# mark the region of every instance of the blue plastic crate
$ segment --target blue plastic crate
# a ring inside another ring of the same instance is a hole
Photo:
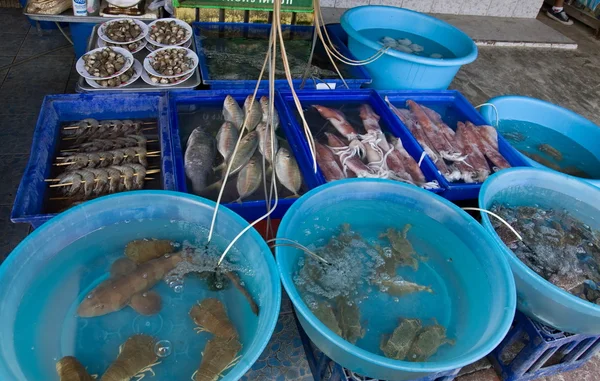
[[[458,121],[470,121],[477,126],[487,124],[482,117],[463,95],[456,91],[377,91],[383,100],[386,95],[392,104],[399,108],[406,108],[405,101],[411,100],[431,108],[438,112],[449,126],[455,130]],[[445,190],[441,195],[450,200],[465,200],[477,198],[482,183],[467,184],[462,182],[449,182],[436,170],[436,178]],[[523,166],[529,166],[515,151],[499,133],[498,136],[499,151],[512,167]],[[419,146],[419,156],[423,151],[419,144],[399,118],[394,114],[393,116],[404,131],[410,135],[411,142]]]
[[[222,33],[225,39],[233,36],[259,38],[268,41],[270,33],[271,24],[235,23],[207,22],[193,22],[194,37],[199,59],[199,66],[203,83],[213,89],[254,89],[257,80],[225,80],[211,77],[203,49],[203,30],[212,33]],[[364,85],[371,83],[371,78],[367,71],[361,66],[354,66],[344,65],[337,61],[338,68],[344,67],[349,74],[345,81],[350,88],[359,88]],[[282,25],[284,35],[312,42],[314,27],[310,26]],[[304,89],[315,89],[320,82],[325,88],[329,87],[337,89],[345,88],[342,81],[338,78],[325,79],[321,81],[313,81],[309,76],[305,83]],[[355,59],[348,50],[347,46],[338,39],[336,30],[328,30],[331,40],[341,54],[351,59]],[[319,43],[315,50],[315,57],[321,57],[325,60],[329,60],[322,45]],[[276,88],[290,88],[286,79],[276,79],[275,84]],[[266,69],[259,88],[268,88],[268,74]],[[300,88],[302,79],[293,79],[294,88]],[[261,62],[267,51],[265,50],[260,56]]]
[[[315,381],[378,381],[378,380],[356,374],[336,363],[317,348],[311,341],[303,329],[294,312],[294,316],[299,334],[305,353],[307,360]],[[437,373],[414,381],[452,381],[457,377],[461,368],[450,371]]]
[[[171,93],[169,99],[170,128],[173,147],[174,167],[176,190],[189,193],[184,166],[184,151],[185,143],[183,139],[179,111],[183,108],[197,109],[208,108],[221,110],[226,95],[232,95],[241,106],[247,96],[252,94],[254,90],[217,90],[213,91],[194,91]],[[253,200],[240,203],[232,202],[223,204],[249,221],[253,221],[266,213],[267,207],[266,200]],[[280,219],[296,198],[280,198],[276,209],[272,212],[271,218]],[[301,148],[296,145],[296,139],[290,139],[288,126],[281,120],[280,128],[289,144],[292,153],[298,158],[298,152],[303,152]],[[311,175],[301,168],[305,190],[311,189],[316,183]],[[220,124],[223,120],[220,111],[217,115],[211,114],[210,118],[217,117],[216,121]],[[259,90],[256,97],[268,96],[268,90]],[[283,111],[276,105],[279,116],[282,118]],[[229,180],[230,183],[235,183],[235,177],[231,176]],[[301,162],[297,160],[300,167]],[[262,187],[258,190],[262,191]]]
[[[488,357],[493,366],[504,381],[526,381],[557,374],[578,368],[600,351],[600,336],[596,336],[580,334],[571,334],[554,329],[532,320],[517,310],[511,330],[500,344]]]
[[[317,104],[329,107],[338,108],[342,105],[357,105],[368,103],[381,118],[379,123],[383,131],[400,138],[405,148],[412,157],[418,162],[421,154],[420,146],[412,139],[405,129],[401,128],[397,119],[374,90],[351,90],[335,92],[325,92],[314,90],[297,91],[298,97],[304,109]],[[309,147],[297,116],[297,112],[291,92],[280,90],[277,100],[285,111],[285,115],[282,116],[282,123],[290,128],[290,136],[296,140],[296,144],[303,149],[304,155],[298,158],[301,170],[305,171],[307,176],[314,173],[312,160]],[[427,181],[437,180],[437,169],[429,158],[425,157],[421,165],[421,169]],[[316,182],[311,188],[327,183],[319,167],[313,176]],[[441,193],[444,189],[430,189],[435,193]],[[315,134],[315,126],[308,125]]]
[[[128,94],[75,94],[46,96],[42,105],[34,135],[29,162],[25,170],[16,195],[11,215],[11,221],[18,223],[30,223],[35,229],[56,215],[45,211],[49,188],[45,179],[49,177],[56,154],[60,137],[60,129],[65,122],[74,122],[88,118],[94,118],[99,120],[156,118],[158,123],[158,136],[160,141],[161,161],[160,175],[163,189],[168,190],[175,190],[170,136],[167,126],[167,119],[166,97],[160,94],[138,93]]]

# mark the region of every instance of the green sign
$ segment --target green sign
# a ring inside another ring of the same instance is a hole
[[[191,8],[212,8],[227,9],[265,11],[273,11],[273,0],[174,0],[174,7]],[[281,0],[282,8],[282,12],[313,12],[313,0]]]

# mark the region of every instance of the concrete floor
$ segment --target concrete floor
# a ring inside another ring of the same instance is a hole
[[[506,94],[519,94],[537,97],[571,109],[600,124],[600,76],[597,69],[600,65],[600,42],[595,40],[590,29],[577,24],[568,28],[539,15],[538,20],[563,34],[579,45],[577,50],[553,50],[534,48],[481,47],[477,61],[461,70],[451,87],[460,91],[474,104],[479,104],[495,96]],[[77,74],[73,69],[74,59],[72,49],[66,48],[0,72],[0,102],[4,107],[0,108],[0,140],[4,142],[0,158],[0,249],[0,262],[29,233],[29,226],[12,224],[9,217],[16,189],[28,160],[31,140],[41,102],[45,94],[68,93],[73,92]],[[272,340],[254,368],[244,379],[249,380],[312,380],[293,321],[289,300],[284,300],[281,317]],[[18,9],[0,9],[0,18],[4,29],[0,32],[0,68],[27,58],[66,45],[64,38],[57,30],[38,35]],[[595,358],[579,370],[545,379],[545,381],[580,381],[595,380],[600,377],[600,361]],[[485,360],[468,369],[468,374],[459,377],[459,381],[490,381],[499,379]],[[548,29],[536,28],[536,22],[520,25],[519,33],[534,29],[534,34],[543,39]],[[490,25],[482,21],[479,32],[489,36]],[[471,21],[468,33],[478,33],[478,26]],[[495,19],[496,25],[511,24],[511,20]],[[499,33],[506,33],[512,28],[498,28]],[[461,24],[461,19],[454,19],[454,23]],[[284,346],[290,350],[281,351]]]

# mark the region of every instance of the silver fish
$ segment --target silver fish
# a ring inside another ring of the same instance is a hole
[[[259,104],[256,99],[255,100],[251,94],[246,99],[243,107],[245,120],[244,121],[245,128],[251,131],[255,129],[257,125],[263,118],[261,108]]]
[[[217,148],[218,152],[223,156],[224,162],[227,162],[233,152],[236,143],[239,137],[238,131],[236,127],[233,123],[227,121],[223,123],[216,136],[217,144]]]
[[[298,165],[295,159],[287,149],[282,147],[277,151],[275,166],[276,174],[278,179],[285,188],[292,192],[294,197],[299,197],[298,193],[302,184],[302,180]]]
[[[207,133],[202,127],[198,127],[192,131],[187,143],[184,159],[185,172],[187,177],[192,184],[192,188],[194,193],[198,194],[204,190],[206,186],[207,177],[212,168],[212,164],[216,154],[214,138]]]
[[[257,156],[253,156],[245,166],[243,167],[238,176],[236,186],[239,196],[237,202],[240,202],[245,198],[251,195],[258,189],[262,182],[262,173],[259,162]]]
[[[233,160],[230,175],[234,174],[240,171],[246,164],[254,154],[258,145],[258,133],[255,131],[250,131],[247,135],[243,137]]]
[[[224,119],[232,123],[240,130],[242,126],[244,119],[244,114],[242,110],[235,99],[231,96],[227,95],[224,101],[223,112]]]
[[[274,155],[278,150],[278,141],[276,137],[272,140],[272,132],[265,122],[260,122],[256,128],[257,133],[258,131],[259,143],[258,148],[260,153],[262,154],[269,163],[272,163],[275,155]]]
[[[260,99],[260,104],[262,111],[263,116],[262,117],[262,121],[267,124],[271,123],[270,122],[269,113],[269,98],[263,95]],[[276,110],[274,106],[273,113],[273,118],[272,116],[274,130],[277,130],[279,126],[280,122],[277,110]]]

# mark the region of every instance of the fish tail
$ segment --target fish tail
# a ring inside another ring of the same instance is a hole
[[[223,182],[223,180],[219,180],[214,183],[205,187],[203,191],[200,193],[204,194],[208,193],[212,191],[216,190],[222,186]]]
[[[213,171],[216,172],[223,171],[226,167],[226,163],[225,161],[219,165],[215,167],[213,167]]]

